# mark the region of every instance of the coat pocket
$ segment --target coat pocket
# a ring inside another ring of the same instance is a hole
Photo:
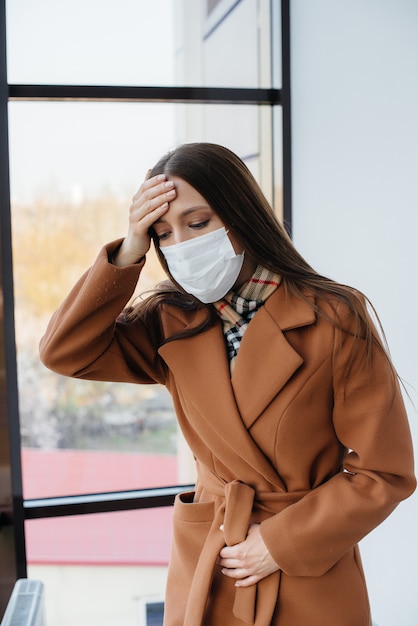
[[[214,502],[194,502],[194,492],[185,492],[176,496],[174,505],[172,542],[170,563],[168,574],[166,597],[166,613],[165,624],[176,626],[182,624],[186,604],[197,563],[211,527],[214,515]]]
[[[182,579],[187,587],[190,584],[196,565],[210,529],[214,515],[214,503],[210,501],[208,502],[193,502],[194,492],[187,492],[177,495],[174,504],[173,529],[172,550],[170,566],[170,570],[177,573]]]
[[[194,502],[195,492],[191,491],[189,492],[182,492],[176,496],[174,504],[174,518],[182,521],[186,523],[207,522],[211,523],[214,515],[214,501],[200,502]]]

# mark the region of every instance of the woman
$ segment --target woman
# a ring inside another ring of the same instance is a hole
[[[46,366],[62,374],[87,379],[165,384],[172,396],[178,420],[197,462],[196,492],[181,494],[175,501],[173,539],[165,607],[165,626],[243,626],[369,626],[371,622],[367,594],[357,543],[392,512],[396,505],[415,489],[410,432],[397,378],[379,335],[369,318],[363,295],[317,274],[296,251],[245,165],[231,151],[213,144],[185,144],[159,160],[132,200],[127,237],[106,246],[54,315],[41,342],[41,357]],[[126,309],[144,265],[152,238],[170,280],[142,303]]]

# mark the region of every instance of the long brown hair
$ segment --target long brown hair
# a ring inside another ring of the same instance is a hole
[[[287,233],[279,221],[250,171],[240,158],[227,148],[211,143],[190,143],[181,145],[161,158],[151,171],[150,176],[164,174],[169,178],[174,176],[183,179],[201,194],[223,222],[240,240],[248,256],[261,265],[281,275],[283,288],[312,305],[318,314],[324,316],[323,312],[305,296],[306,290],[331,302],[343,302],[350,308],[354,318],[354,335],[364,339],[366,362],[371,358],[373,344],[377,343],[385,351],[384,344],[374,332],[367,311],[367,298],[359,292],[317,273],[297,251]],[[133,313],[151,317],[160,303],[169,302],[186,309],[207,308],[207,321],[189,332],[200,332],[215,321],[214,307],[204,305],[195,298],[183,293],[172,278],[172,283],[162,284],[151,297],[139,304]],[[170,277],[169,271],[158,245],[158,239],[151,228],[151,233],[161,264]]]

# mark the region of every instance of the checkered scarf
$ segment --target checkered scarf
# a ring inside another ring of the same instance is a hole
[[[280,282],[280,276],[260,265],[258,265],[252,277],[242,285],[238,292],[231,291],[221,300],[214,303],[216,309],[223,322],[223,330],[227,348],[231,372],[232,373],[240,344],[245,331],[249,323],[257,311],[278,286]]]

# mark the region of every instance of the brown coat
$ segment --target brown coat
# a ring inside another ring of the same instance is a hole
[[[357,543],[392,512],[398,502],[410,495],[415,486],[410,433],[401,394],[385,357],[376,348],[371,368],[364,369],[360,349],[349,377],[344,374],[353,336],[314,314],[313,308],[279,288],[253,318],[244,336],[231,380],[220,322],[197,336],[170,341],[157,350],[167,367],[155,365],[155,351],[148,337],[146,327],[139,321],[129,325],[114,321],[134,291],[141,267],[116,268],[109,263],[104,249],[92,269],[82,278],[53,317],[41,342],[41,358],[48,367],[64,375],[93,379],[165,384],[171,393],[180,426],[196,458],[198,473],[196,492],[177,497],[174,509],[174,532],[166,599],[165,626],[242,626],[246,624],[284,626],[369,626],[371,622],[366,588]],[[260,522],[263,539],[281,570],[251,588],[235,590],[234,582],[221,574],[215,560],[224,543],[231,545],[244,539],[250,522]],[[202,314],[188,313],[165,304],[160,315],[166,338],[198,323]],[[342,305],[338,318],[348,331],[353,320]],[[326,313],[336,315],[329,306]]]

